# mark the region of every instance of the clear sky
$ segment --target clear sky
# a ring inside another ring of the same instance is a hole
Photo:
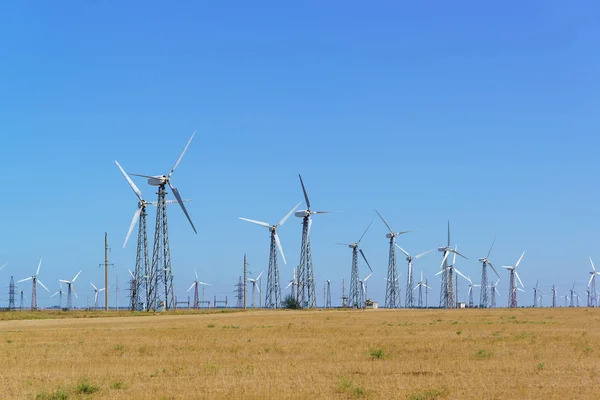
[[[0,214],[0,263],[10,262],[0,273],[2,307],[7,304],[10,275],[17,280],[33,274],[41,255],[44,259],[39,278],[54,292],[60,279],[70,279],[82,268],[75,305],[83,307],[93,294],[89,281],[103,286],[104,231],[109,233],[112,281],[119,274],[121,304],[125,304],[127,268],[135,268],[135,234],[126,250],[121,248],[137,200],[113,162],[117,159],[129,173],[167,174],[194,129],[198,132],[172,180],[184,197],[194,200],[187,206],[199,232],[194,234],[180,209],[170,206],[169,225],[176,294],[183,298],[197,268],[201,280],[213,283],[206,296],[228,294],[232,303],[245,252],[255,275],[268,266],[269,231],[237,219],[241,216],[275,223],[303,197],[296,174],[302,173],[314,209],[340,212],[314,217],[312,244],[319,306],[324,281],[331,278],[333,303],[338,304],[342,279],[350,280],[350,249],[334,243],[355,241],[379,210],[395,230],[416,230],[400,238],[399,244],[414,254],[445,244],[447,219],[452,223],[452,241],[471,261],[458,261],[457,268],[479,282],[481,269],[474,260],[485,255],[494,237],[498,238],[491,258],[496,266],[511,265],[527,250],[519,272],[529,292],[520,295],[520,304],[532,304],[531,288],[538,278],[543,289],[557,284],[561,296],[575,281],[583,302],[591,255],[600,262],[598,219],[599,71],[600,6],[594,1],[511,1],[494,4],[479,1],[367,2],[349,1],[275,2],[39,1],[0,4],[0,128],[5,194]],[[369,296],[383,304],[388,254],[385,226],[377,219],[361,244],[375,272],[369,283]],[[287,284],[300,257],[301,221],[292,217],[279,231],[289,265],[280,264],[282,287]],[[415,262],[415,274],[423,270],[433,288],[429,303],[438,303],[440,253],[434,252]],[[507,302],[508,273],[501,270],[499,305]],[[407,265],[398,252],[403,301]],[[141,179],[136,181],[147,198],[153,200],[155,191]],[[47,293],[38,292],[41,306],[54,304]],[[149,237],[153,235],[154,210],[150,210]],[[466,286],[462,280],[460,299],[465,300]],[[30,284],[24,284],[25,298],[30,297]]]

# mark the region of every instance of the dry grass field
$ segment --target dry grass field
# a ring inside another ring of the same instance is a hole
[[[564,309],[299,311],[254,311],[218,313],[187,313],[135,316],[124,313],[112,318],[103,313],[33,313],[38,319],[20,319],[28,316],[20,313],[0,313],[0,355],[2,362],[0,377],[0,399],[72,399],[83,398],[106,399],[194,399],[198,398],[249,399],[285,398],[364,399],[519,399],[600,398],[600,309]]]

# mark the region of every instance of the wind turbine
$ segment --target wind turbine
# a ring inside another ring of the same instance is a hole
[[[294,300],[296,298],[295,293],[295,288],[297,284],[296,279],[296,268],[294,268],[293,271],[293,278],[289,282],[285,289],[287,289],[291,286],[291,296]]]
[[[436,276],[440,274],[445,274],[447,278],[447,283],[448,299],[453,302],[448,303],[448,307],[456,307],[456,305],[452,306],[451,305],[454,301],[454,282],[453,280],[454,272],[464,278],[465,280],[470,281],[470,278],[468,278],[457,269],[455,265],[456,263],[456,255],[461,255],[457,250],[457,245],[455,248],[449,250],[448,254],[453,252],[453,260],[451,265],[447,265],[447,259],[443,259],[442,266],[446,263],[446,268],[438,272]],[[458,278],[456,278],[456,296],[458,296]],[[458,301],[458,298],[455,299]]]
[[[423,273],[421,270],[421,276],[420,280],[414,288],[413,290],[419,289],[418,294],[418,308],[423,308],[423,295],[422,291],[424,286],[427,289],[431,289],[423,280]]]
[[[514,266],[504,266],[502,267],[510,271],[509,295],[509,301],[508,306],[511,308],[517,308],[517,288],[515,280],[515,275],[522,287],[524,286],[520,278],[516,269],[519,265],[525,253],[525,250],[517,262]]]
[[[252,284],[252,307],[256,309],[256,302],[255,295],[256,297],[256,292],[257,290],[260,297],[261,295],[260,287],[258,284],[262,275],[264,271],[261,271],[257,278],[251,279],[253,278],[248,278],[248,279]]]
[[[495,243],[495,238],[486,257],[478,259],[482,264],[482,275],[480,287],[483,288],[487,288],[488,286],[487,269],[487,265],[489,265],[497,276],[499,278],[501,278],[493,266],[489,258]],[[480,290],[480,308],[488,308],[487,290]]]
[[[74,287],[73,285],[79,275],[82,271],[80,270],[71,281],[65,280],[59,280],[59,282],[66,283],[67,285],[67,309],[71,311],[72,305],[72,292],[74,293],[77,298],[77,295]]]
[[[64,292],[62,289],[62,282],[59,281],[59,291],[55,292],[50,298],[52,298],[58,294],[59,296],[59,309],[62,309],[62,296]]]
[[[300,174],[299,177],[307,207],[306,210],[299,210],[295,213],[295,217],[302,218],[302,239],[300,257],[300,262],[298,272],[297,303],[303,308],[316,308],[316,303],[314,273],[312,261],[312,254],[310,238],[310,234],[312,223],[312,215],[323,214],[330,213],[323,211],[312,211],[309,198]]]
[[[570,290],[570,307],[574,307],[575,296],[578,296],[578,294],[575,290],[574,288],[575,286],[575,282],[574,282],[572,287]]]
[[[197,233],[196,229],[185,207],[184,202],[177,188],[174,187],[171,181],[172,176],[184,155],[195,135],[195,130],[187,143],[181,154],[173,166],[168,175],[158,175],[152,176],[136,174],[131,175],[147,178],[148,185],[158,187],[158,195],[156,220],[153,252],[151,268],[148,274],[149,278],[149,286],[146,290],[147,298],[147,309],[156,310],[163,298],[166,310],[175,307],[174,295],[172,282],[173,276],[171,267],[170,246],[168,234],[167,214],[166,187],[168,185],[189,222],[195,233]]]
[[[452,269],[447,268],[447,260],[450,253],[453,253],[467,259],[469,259],[450,247],[450,224],[448,220],[448,239],[447,246],[438,248],[438,251],[443,253],[443,259],[440,267],[442,272],[442,280],[440,290],[440,308],[455,308],[454,290],[454,286],[452,273]]]
[[[389,253],[387,277],[386,289],[385,306],[387,308],[396,308],[400,306],[400,297],[399,276],[396,263],[395,246],[395,238],[400,235],[410,232],[410,231],[395,232],[379,213],[375,208],[376,212],[390,232],[385,235],[389,240]]]
[[[131,188],[136,195],[139,201],[136,211],[135,211],[122,247],[125,248],[136,224],[139,222],[138,229],[135,276],[147,276],[149,272],[149,268],[150,264],[148,250],[147,225],[147,214],[146,210],[148,205],[156,206],[158,202],[149,202],[144,199],[141,192],[119,163],[115,161],[116,164]],[[136,306],[131,310],[139,310],[140,305],[146,304],[147,290],[145,286],[146,280],[140,280],[134,279],[135,284],[131,289],[131,293],[132,305]],[[177,200],[165,200],[166,204],[172,204],[177,203]],[[183,200],[184,203],[190,200]]]
[[[536,283],[535,287],[533,289],[534,298],[533,307],[535,308],[539,305],[537,304],[538,298],[538,286],[539,280],[537,280]]]
[[[361,296],[359,308],[364,308],[366,304],[367,296],[367,281],[372,275],[372,271],[368,276],[359,281],[361,286]]]
[[[16,282],[18,283],[30,280],[32,280],[32,291],[31,306],[31,310],[37,310],[38,308],[36,289],[37,289],[37,283],[39,283],[43,288],[49,292],[49,290],[38,278],[39,273],[42,262],[42,258],[41,257],[35,275],[28,277]]]
[[[405,298],[405,308],[414,308],[414,297],[412,287],[413,289],[413,283],[412,264],[413,260],[418,259],[436,249],[432,249],[414,256],[412,256],[405,250],[397,244],[394,244],[406,255],[406,259],[408,263],[407,282]]]
[[[500,277],[497,281],[490,286],[489,287],[491,290],[491,298],[490,307],[492,308],[496,308],[496,294],[500,295],[500,294],[497,289],[497,286],[500,280]]]
[[[327,280],[326,295],[326,301],[325,308],[330,308],[332,307],[331,302],[331,290],[330,288],[331,280]]]
[[[105,290],[105,288],[98,289],[91,281],[90,284],[94,289],[95,293],[95,309],[99,308],[98,307],[98,296],[99,292],[101,292]]]
[[[588,287],[591,293],[590,298],[590,307],[597,307],[598,304],[596,294],[596,275],[600,275],[600,272],[595,271],[595,267],[591,257],[590,258],[590,262],[592,267],[592,271],[590,271],[590,279],[588,283]]]
[[[204,292],[204,286],[211,286],[211,284],[200,281],[199,280],[198,275],[195,269],[194,267],[195,279],[193,283],[188,290],[188,293],[193,287],[194,289],[194,309],[198,309],[199,307],[199,285],[203,285],[203,294]],[[204,302],[204,295],[202,295],[202,298]]]
[[[9,264],[7,263],[3,264],[5,265],[0,266],[0,270],[1,270]]]
[[[282,218],[278,224],[272,225],[268,223],[240,217],[240,219],[260,226],[266,227],[270,232],[270,251],[268,272],[267,279],[267,289],[265,301],[266,308],[281,308],[281,293],[277,253],[276,247],[278,248],[284,263],[287,264],[285,257],[277,231],[278,227],[283,225],[291,215],[298,207],[302,203],[298,203],[291,211]]]
[[[339,244],[347,246],[352,250],[352,258],[351,275],[349,297],[348,301],[351,307],[361,308],[361,294],[365,294],[360,292],[359,285],[358,252],[359,252],[367,264],[372,273],[372,270],[364,254],[363,250],[359,248],[359,244],[369,229],[373,221],[371,222],[361,236],[358,241],[350,244],[338,243]]]
[[[473,287],[481,287],[481,285],[477,284],[473,284],[472,280],[471,280],[470,276],[467,276],[466,280],[467,279],[469,283],[468,298],[469,296],[469,308],[472,308],[473,306],[473,290],[472,292]],[[482,289],[482,291],[487,291],[484,289]]]

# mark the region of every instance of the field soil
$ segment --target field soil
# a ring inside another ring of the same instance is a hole
[[[78,312],[0,313],[0,399],[75,399],[80,398],[115,399],[405,399],[596,399],[600,397],[600,309],[576,308],[539,309],[379,310],[188,312],[153,314]]]

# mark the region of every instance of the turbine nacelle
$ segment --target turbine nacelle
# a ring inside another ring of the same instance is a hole
[[[152,186],[160,186],[165,185],[168,183],[169,179],[166,175],[159,175],[157,176],[153,176],[149,178],[148,177],[147,183]]]

